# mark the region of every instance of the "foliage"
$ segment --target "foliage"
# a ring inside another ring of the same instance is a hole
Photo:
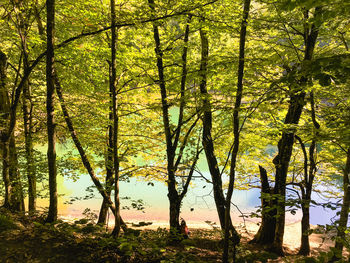
[[[16,224],[9,218],[5,215],[0,214],[0,232],[1,232],[9,230],[16,229],[18,228]]]
[[[241,13],[242,1],[221,0],[217,1],[173,1],[157,0],[153,15],[147,1],[128,0],[119,2],[117,6],[118,33],[116,83],[118,102],[120,180],[128,181],[132,177],[147,181],[152,186],[156,180],[168,184],[168,170],[159,80],[154,50],[153,25],[158,26],[164,69],[164,76],[170,120],[169,127],[172,134],[176,134],[182,101],[186,106],[183,115],[183,127],[178,136],[179,144],[174,153],[179,157],[175,174],[177,191],[183,189],[197,151],[201,150],[203,109],[199,84],[201,79],[200,65],[201,55],[199,29],[208,31],[209,51],[207,80],[208,96],[212,103],[214,152],[217,157],[224,187],[227,186],[233,138],[232,134],[233,124],[232,117],[236,91]],[[244,79],[244,91],[240,114],[240,147],[236,166],[235,189],[260,188],[259,165],[265,167],[272,187],[276,170],[273,160],[278,152],[278,142],[284,132],[292,132],[299,136],[307,149],[314,141],[316,166],[313,193],[321,194],[328,200],[333,197],[339,199],[342,195],[345,153],[350,147],[349,36],[350,6],[346,0],[258,0],[253,2],[248,27]],[[108,158],[108,126],[111,125],[109,80],[110,76],[110,6],[108,1],[90,0],[56,1],[55,59],[57,76],[60,80],[69,113],[86,155],[99,179],[103,181],[110,165]],[[45,0],[30,0],[26,1],[6,1],[0,4],[0,50],[8,56],[5,86],[13,107],[15,94],[25,74],[25,59],[31,65],[46,50],[45,27]],[[103,249],[119,251],[109,259],[121,258],[131,260],[138,255],[151,261],[172,262],[189,262],[195,260],[192,256],[176,249],[165,251],[167,236],[163,229],[154,232],[125,235],[118,240],[110,239],[99,233],[101,240],[85,240],[89,252],[97,241],[99,252],[95,253],[103,258]],[[33,69],[28,80],[31,92],[30,98],[32,123],[33,161],[35,168],[38,199],[48,197],[47,161],[46,150],[47,144],[45,99],[46,93],[45,66],[42,59]],[[58,173],[66,179],[78,180],[86,171],[78,152],[75,148],[56,100],[55,111],[57,139]],[[300,142],[292,145],[293,153],[288,167],[286,211],[294,214],[302,205],[300,185],[305,185],[305,158]],[[53,239],[54,233],[67,235],[75,253],[79,243],[74,239],[76,233],[87,235],[98,233],[101,229],[93,225],[97,216],[90,210],[84,210],[84,217],[72,225],[60,222],[56,225],[35,224],[34,237],[38,238],[40,230],[49,235],[44,238]],[[15,110],[16,124],[14,131],[18,164],[16,168],[19,175],[25,198],[29,192],[27,173],[30,167],[26,150],[25,115],[22,108],[26,98],[22,95]],[[305,94],[305,104],[298,124],[284,124],[291,96],[299,87]],[[315,26],[320,26],[312,62],[304,59],[306,34]],[[145,203],[142,199],[121,198],[121,209],[144,211]],[[183,98],[180,90],[184,47],[188,49],[187,78]],[[259,257],[263,260],[272,255],[266,254],[242,253],[240,260],[252,261]],[[94,188],[90,187],[85,197],[72,197],[67,203],[94,198]],[[0,216],[0,230],[14,227],[9,217]],[[318,205],[335,211],[338,207],[328,201],[322,204],[311,199],[311,206]],[[208,171],[207,165],[201,165],[206,157],[202,152],[195,170]],[[145,246],[146,255],[138,246],[148,234],[150,239]],[[0,196],[3,201],[5,178],[0,177]],[[184,43],[184,33],[188,22],[190,29],[188,43]],[[182,241],[183,248],[192,251],[192,241]],[[319,6],[323,13],[318,17],[313,16]],[[260,208],[252,216],[260,218]],[[2,151],[0,169],[4,171]],[[0,112],[0,117],[7,116],[8,112]],[[321,127],[315,128],[315,117]],[[263,194],[261,198],[268,200],[269,196]],[[273,197],[283,201],[285,196]],[[348,240],[343,240],[348,249]]]

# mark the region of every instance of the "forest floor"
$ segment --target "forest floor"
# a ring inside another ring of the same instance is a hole
[[[33,216],[13,215],[0,209],[0,262],[12,263],[33,262],[82,263],[97,262],[162,262],[221,262],[222,244],[220,231],[215,229],[190,229],[191,234],[189,239],[185,239],[175,245],[168,241],[168,230],[163,228],[153,229],[131,229],[116,239],[110,236],[104,227],[93,225],[89,219],[83,219],[70,223],[59,221],[53,224],[44,224],[42,215]],[[248,224],[243,228],[238,229],[242,235],[242,241],[237,251],[237,262],[326,262],[327,254],[332,243],[329,236],[322,234],[311,234],[310,239],[312,253],[310,257],[304,257],[296,256],[297,250],[297,239],[300,239],[300,230],[296,230],[299,224],[293,224],[286,227],[285,246],[286,257],[282,258],[266,251],[261,247],[247,243],[257,229],[256,224]]]

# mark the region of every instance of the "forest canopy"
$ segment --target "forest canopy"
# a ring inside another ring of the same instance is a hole
[[[334,247],[327,256],[330,263],[342,259],[343,248],[349,249],[347,229],[350,200],[350,82],[350,2],[341,0],[207,0],[141,0],[84,0],[1,0],[0,5],[0,169],[0,200],[4,213],[33,215],[38,212],[37,199],[49,199],[49,207],[43,223],[53,224],[59,220],[57,178],[61,176],[77,179],[84,174],[89,174],[96,194],[103,197],[97,223],[108,224],[108,209],[115,215],[112,236],[117,239],[126,234],[130,228],[123,219],[124,199],[120,198],[120,182],[136,178],[150,183],[161,182],[166,185],[169,204],[169,243],[181,243],[188,235],[180,215],[183,200],[196,177],[203,177],[203,169],[211,175],[203,178],[212,191],[223,241],[220,248],[223,263],[240,256],[238,248],[242,245],[242,238],[232,218],[233,190],[259,188],[261,192],[261,207],[252,215],[261,218],[260,228],[251,241],[280,256],[286,254],[283,247],[286,211],[300,209],[302,214],[299,255],[308,256],[311,251],[309,237],[312,232],[310,206],[322,206],[337,210],[337,218],[333,225],[335,236]],[[62,156],[56,153],[59,145],[65,145],[69,150]],[[315,193],[322,194],[327,201],[321,204],[314,199]],[[339,200],[333,207],[331,198]]]

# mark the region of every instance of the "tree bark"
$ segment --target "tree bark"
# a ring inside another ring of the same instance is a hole
[[[6,132],[6,128],[8,124],[8,120],[10,112],[10,101],[8,92],[6,86],[6,78],[7,60],[7,56],[0,50],[0,129],[2,152],[2,176],[5,188],[5,193],[4,202],[3,206],[6,208],[10,208],[11,192],[11,188],[9,174],[9,168],[10,164],[9,155],[9,143]]]
[[[283,241],[285,222],[285,208],[286,186],[286,179],[287,177],[289,164],[292,153],[294,141],[294,136],[296,132],[296,128],[288,128],[282,132],[282,137],[278,143],[278,153],[273,161],[276,170],[275,177],[275,181],[274,194],[277,201],[276,228],[274,241],[271,250],[283,256]],[[309,76],[302,76],[295,86],[290,86],[290,99],[288,111],[284,123],[286,125],[298,125],[305,102],[305,87]],[[309,33],[308,26],[305,30],[305,42],[304,61],[308,61],[312,60],[313,53],[317,39],[319,26],[313,24]],[[321,7],[315,7],[314,18],[318,18],[321,13]],[[304,20],[308,20],[306,16]],[[306,15],[307,17],[307,10]]]
[[[2,175],[5,187],[4,207],[12,211],[24,211],[24,201],[20,178],[18,170],[18,164],[14,134],[13,135],[13,131],[10,136],[8,135],[6,130],[5,130],[9,123],[9,118],[11,110],[9,93],[6,86],[6,78],[7,58],[5,54],[0,51],[0,122],[1,126],[0,134],[2,150],[2,159],[3,168]]]
[[[225,199],[223,192],[221,174],[219,169],[217,160],[215,155],[214,146],[213,140],[211,135],[212,123],[212,119],[211,104],[209,96],[207,89],[207,73],[208,57],[209,49],[207,33],[203,28],[200,29],[201,45],[201,51],[200,76],[201,80],[200,85],[200,90],[202,97],[202,111],[203,109],[202,117],[203,129],[202,138],[202,142],[212,180],[213,187],[214,199],[220,222],[222,230],[225,230],[225,226],[229,228],[231,236],[236,244],[239,242],[239,236],[232,224],[232,220],[229,214],[229,223],[225,225]]]
[[[12,211],[24,212],[25,210],[24,199],[21,181],[20,174],[18,168],[18,158],[16,148],[15,138],[13,134],[10,138],[9,147],[9,161],[10,159],[9,168],[9,176],[11,188],[10,209]]]
[[[345,232],[347,228],[347,224],[348,220],[350,204],[350,182],[349,184],[350,176],[350,147],[347,151],[346,165],[344,169],[343,182],[343,191],[344,189],[343,203],[341,208],[339,222],[338,220],[337,233],[336,240],[334,248],[334,254],[330,262],[334,262],[341,259],[345,240]]]
[[[229,178],[229,184],[226,198],[225,203],[225,225],[228,225],[230,220],[230,215],[231,201],[234,188],[235,177],[236,171],[236,165],[240,142],[240,127],[239,116],[242,98],[243,96],[243,80],[244,74],[245,52],[246,36],[248,19],[249,15],[250,5],[251,0],[244,0],[243,12],[241,24],[240,36],[239,57],[237,77],[237,88],[234,108],[233,111],[233,130],[234,140],[232,152],[230,169]],[[226,263],[228,262],[229,245],[229,238],[230,234],[228,228],[225,228],[224,243],[223,258],[223,262]],[[235,262],[235,248],[238,243],[234,243],[233,255],[233,259]]]
[[[27,170],[26,170],[28,182],[28,209],[31,213],[36,210],[36,170],[34,157],[33,138],[32,133],[33,135],[33,124],[32,120],[33,118],[32,113],[33,107],[31,99],[31,92],[30,87],[28,82],[24,87],[23,92],[23,96],[22,103],[24,124],[25,146],[26,165]]]
[[[116,214],[116,208],[113,202],[108,194],[95,174],[84,150],[81,144],[73,125],[73,123],[70,117],[63,97],[62,90],[58,77],[55,74],[55,84],[56,90],[60,103],[65,120],[73,141],[81,157],[82,162],[94,184],[96,188],[100,194],[108,204],[114,215]],[[121,226],[125,232],[126,229],[128,228],[120,216]]]
[[[54,108],[54,94],[55,90],[54,79],[54,41],[55,7],[55,0],[47,0],[46,4],[47,12],[47,43],[46,66],[46,73],[47,95],[46,103],[47,113],[47,123],[48,145],[47,155],[48,159],[49,178],[49,182],[50,202],[48,215],[46,221],[49,222],[53,222],[57,220],[57,180],[56,156],[55,143],[55,131]]]
[[[262,245],[267,245],[267,246],[272,244],[274,239],[276,223],[276,210],[274,207],[275,203],[271,197],[274,188],[270,187],[266,170],[261,166],[259,165],[260,176],[261,182],[261,206],[262,210],[261,215],[262,216],[261,220],[261,224],[259,229],[257,233],[254,237],[249,243],[254,243]]]
[[[313,139],[309,148],[309,156],[308,158],[305,145],[299,136],[295,135],[295,137],[299,142],[301,146],[303,152],[304,158],[304,180],[299,184],[301,191],[302,198],[301,200],[302,212],[303,214],[301,222],[302,233],[301,238],[301,245],[298,254],[303,255],[308,255],[310,252],[309,236],[310,228],[310,222],[309,224],[310,216],[310,207],[313,182],[317,168],[316,167],[315,156],[314,156],[316,148],[316,141],[317,140]],[[316,130],[320,127],[317,121],[313,118]],[[312,104],[312,112],[314,112],[313,101]],[[313,100],[313,96],[311,96],[312,102]],[[318,132],[316,131],[316,137]]]
[[[33,106],[31,98],[31,88],[29,82],[29,77],[27,77],[23,83],[22,107],[23,115],[23,120],[25,143],[26,172],[28,184],[28,208],[30,212],[35,211],[36,207],[36,173],[34,157],[34,152],[32,139],[33,127],[32,121],[33,115],[32,117]],[[23,69],[24,75],[26,75],[30,67],[28,58],[29,54],[27,46],[27,42],[28,28],[30,25],[30,20],[32,19],[31,12],[22,12],[22,10],[27,10],[28,7],[25,1],[13,1],[14,8],[13,11],[15,12],[17,19],[17,24],[19,36],[21,40],[21,50],[22,48],[21,58],[23,58]],[[35,15],[38,19],[37,22],[41,22],[38,11],[37,6],[37,0],[33,6],[35,11]],[[45,36],[43,31],[39,29],[39,34],[43,41]]]
[[[187,73],[187,54],[188,46],[187,48],[189,33],[189,25],[191,18],[189,15],[187,22],[184,39],[184,47],[182,55],[182,72],[180,93],[181,95],[178,124],[174,133],[171,132],[169,113],[169,107],[166,87],[163,62],[163,52],[161,48],[160,36],[158,26],[153,22],[153,35],[155,43],[155,52],[157,59],[157,65],[159,81],[159,85],[161,96],[162,113],[164,130],[166,143],[167,169],[168,181],[167,179],[169,206],[169,216],[170,232],[173,237],[178,237],[177,233],[180,233],[180,223],[179,219],[181,203],[183,198],[186,193],[194,170],[194,166],[192,166],[184,188],[180,195],[177,189],[176,176],[177,167],[181,160],[183,151],[186,145],[186,141],[192,130],[195,122],[191,127],[185,136],[183,143],[180,147],[178,156],[175,162],[176,150],[178,149],[180,133],[183,126],[183,116],[186,103],[184,98]],[[149,6],[154,17],[155,9],[155,5],[154,0],[148,0]],[[196,155],[194,163],[199,159]],[[172,141],[173,135],[174,137],[174,141]]]
[[[24,125],[25,144],[25,148],[26,164],[27,164],[26,171],[28,182],[28,209],[31,213],[36,210],[36,170],[34,156],[33,139],[33,116],[32,114],[33,110],[33,106],[31,96],[31,89],[28,78],[23,87],[22,105]],[[27,46],[26,41],[26,33],[22,31],[22,44],[24,67],[25,73],[29,67]]]
[[[119,235],[120,231],[121,224],[120,219],[120,210],[119,187],[119,168],[118,145],[118,127],[119,123],[118,108],[118,104],[116,86],[116,61],[117,39],[117,34],[115,25],[116,21],[115,0],[110,0],[111,10],[111,32],[112,36],[111,41],[111,74],[110,89],[112,90],[113,124],[113,152],[114,178],[114,191],[115,191],[114,195],[115,199],[114,200],[116,209],[115,210],[115,224],[113,232],[113,235],[117,237]]]
[[[309,233],[310,235],[310,210],[311,198],[313,186],[313,182],[317,171],[315,154],[317,151],[317,142],[316,140],[319,134],[320,125],[317,121],[316,118],[315,103],[313,90],[310,94],[311,110],[311,116],[312,120],[315,130],[315,136],[312,140],[311,144],[309,148],[309,169],[307,170],[308,165],[307,160],[306,150],[303,150],[305,158],[306,158],[305,163],[304,175],[305,193],[303,197],[302,203],[302,207],[303,215],[301,224],[302,226],[302,230],[301,245],[298,254],[303,255],[310,255]]]
[[[113,166],[114,168],[113,161],[113,126],[112,128],[113,119],[112,95],[111,85],[109,85],[110,102],[109,113],[108,135],[107,151],[105,159],[106,173],[106,193],[110,196],[112,188],[114,183],[113,172]],[[107,214],[109,207],[108,203],[104,198],[100,209],[100,211],[98,221],[99,224],[105,224],[107,219]],[[109,67],[109,81],[110,83],[112,78],[111,73],[111,67]]]

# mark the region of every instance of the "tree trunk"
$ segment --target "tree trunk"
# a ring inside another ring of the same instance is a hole
[[[225,225],[228,225],[230,221],[230,215],[231,201],[234,188],[235,177],[236,171],[236,165],[240,142],[240,127],[239,116],[242,98],[243,96],[243,80],[244,74],[245,52],[246,34],[247,26],[247,22],[249,14],[250,6],[250,0],[244,0],[243,14],[241,24],[240,36],[239,55],[238,67],[237,78],[237,88],[234,108],[233,111],[233,130],[234,140],[232,152],[230,169],[229,178],[229,184],[227,192],[225,209]],[[224,242],[223,261],[224,263],[228,263],[229,243],[229,238],[230,234],[228,228],[225,228]],[[233,259],[235,262],[235,248],[237,244],[234,242],[233,255]]]
[[[254,237],[250,242],[262,245],[268,246],[272,244],[274,239],[276,223],[276,209],[273,208],[275,204],[271,196],[273,191],[273,187],[270,187],[266,171],[263,167],[259,165],[260,176],[261,180],[261,207],[262,211],[261,214],[262,218],[261,219],[261,224],[259,229],[257,233]]]
[[[113,202],[102,185],[98,178],[95,174],[93,169],[85,152],[74,128],[73,123],[71,119],[63,97],[62,90],[58,77],[55,75],[56,90],[60,103],[65,120],[71,135],[73,141],[81,157],[83,164],[86,169],[96,188],[100,194],[108,204],[114,215],[116,214],[116,208]],[[128,228],[120,216],[121,225],[124,231]]]
[[[308,168],[307,156],[305,146],[300,139],[300,143],[303,149],[305,161],[304,164],[304,174],[305,194],[302,195],[302,210],[303,214],[301,224],[302,229],[301,244],[298,254],[306,256],[310,254],[309,233],[310,235],[310,207],[312,191],[313,187],[313,183],[317,170],[315,153],[317,152],[317,143],[316,139],[319,135],[320,124],[317,122],[316,117],[315,105],[314,94],[312,90],[310,94],[311,108],[311,116],[312,120],[315,130],[315,134],[313,139],[309,148],[309,171]]]
[[[168,177],[167,184],[168,188],[169,210],[170,208],[169,215],[170,233],[172,237],[178,237],[178,233],[180,232],[180,226],[179,219],[181,202],[184,195],[179,195],[176,184],[176,172],[177,166],[175,163],[176,152],[181,128],[183,124],[182,120],[185,101],[183,100],[185,84],[187,72],[186,64],[187,60],[187,49],[186,45],[188,40],[189,29],[187,24],[185,35],[185,46],[182,58],[182,74],[183,72],[181,83],[181,99],[179,121],[176,131],[173,135],[170,127],[169,108],[164,74],[163,57],[163,52],[161,48],[160,36],[158,26],[153,22],[153,34],[155,45],[155,52],[157,61],[157,65],[159,81],[159,85],[161,97],[163,124],[166,142],[167,172]],[[148,0],[149,6],[154,17],[155,9],[155,5],[154,0]],[[187,183],[183,193],[185,194],[187,190],[188,185]],[[176,163],[179,163],[181,159],[181,154],[179,154],[179,158]],[[174,134],[175,136],[174,142],[171,141]]]
[[[11,188],[10,209],[12,211],[24,212],[25,210],[23,192],[22,187],[21,180],[18,168],[18,160],[14,135],[13,134],[10,138],[9,147],[9,161],[10,159],[9,168],[9,176]]]
[[[5,130],[9,123],[9,118],[11,110],[9,94],[6,85],[6,78],[7,58],[5,54],[0,51],[0,122],[1,126],[0,134],[2,150],[2,158],[3,168],[2,175],[5,187],[5,195],[4,206],[12,211],[24,211],[24,201],[20,178],[18,171],[18,163],[16,149],[15,140],[13,132],[10,134]]]
[[[202,142],[206,157],[213,184],[213,188],[214,198],[222,230],[226,229],[225,228],[225,198],[223,193],[222,184],[221,174],[219,169],[217,160],[215,154],[214,148],[214,144],[211,136],[212,122],[211,102],[210,101],[209,96],[206,85],[207,83],[207,74],[208,54],[209,50],[207,34],[202,27],[200,30],[201,44],[201,56],[200,75],[201,79],[200,86],[200,90],[202,97],[202,106],[203,114],[202,119],[203,125]],[[228,227],[230,231],[231,237],[234,241],[234,243],[239,243],[239,236],[233,225],[229,214],[229,223]]]
[[[296,128],[290,128],[282,131],[282,137],[278,143],[278,153],[273,161],[276,170],[275,177],[274,195],[277,200],[276,225],[274,241],[271,250],[283,256],[283,241],[285,222],[285,208],[286,186],[286,180],[288,172],[288,168],[292,153],[294,141],[294,136],[296,132]],[[308,78],[307,76],[302,76],[296,84],[290,87],[290,100],[287,114],[284,123],[286,125],[298,125],[305,102],[305,88]],[[310,61],[312,58],[318,34],[319,26],[313,24],[310,30],[306,26],[305,39],[304,61]],[[321,14],[321,7],[315,7],[314,18],[318,18]],[[305,13],[305,20],[308,21],[308,10]]]
[[[113,129],[112,125],[113,121],[113,100],[112,96],[113,92],[113,88],[111,84],[113,76],[112,75],[112,66],[109,62],[109,95],[110,101],[109,112],[108,119],[109,117],[108,132],[108,136],[107,151],[105,159],[106,173],[106,193],[110,196],[114,182],[113,173],[114,164],[113,163]],[[100,210],[98,222],[100,224],[105,224],[107,219],[107,214],[109,206],[106,200],[104,198],[100,209]]]
[[[11,196],[12,190],[10,182],[9,173],[9,143],[5,141],[3,141],[2,144],[2,159],[3,157],[2,164],[2,169],[3,167],[2,174],[3,180],[5,188],[5,195],[4,202],[3,206],[8,209],[10,209],[11,205],[10,206],[10,201],[12,198]]]
[[[112,36],[111,41],[111,74],[110,89],[112,90],[113,124],[113,159],[115,180],[114,181],[115,198],[114,200],[116,209],[115,214],[115,224],[113,232],[113,235],[117,237],[119,235],[120,231],[121,224],[120,219],[120,210],[119,187],[119,168],[118,145],[118,127],[119,123],[118,108],[118,104],[116,86],[116,51],[117,39],[116,26],[115,28],[116,21],[115,0],[110,0],[111,10],[111,32]]]
[[[347,155],[346,164],[344,171],[343,180],[343,191],[344,189],[343,203],[341,209],[339,221],[338,220],[337,233],[336,240],[334,248],[334,255],[330,262],[334,262],[341,259],[345,240],[345,232],[347,228],[347,224],[348,220],[350,204],[350,185],[349,181],[350,175],[350,147],[347,151]]]
[[[113,180],[113,132],[111,124],[108,124],[108,138],[106,160],[106,193],[110,196],[113,185],[114,184]],[[109,208],[108,202],[104,199],[101,205],[98,221],[98,224],[106,224],[107,217],[107,213]],[[113,123],[112,107],[110,107],[109,120],[110,123]],[[112,103],[112,101],[109,102]],[[111,90],[110,93],[111,95]]]
[[[5,188],[5,195],[3,207],[10,208],[11,192],[11,188],[9,174],[9,168],[10,164],[9,155],[9,144],[6,128],[8,125],[8,120],[10,112],[10,101],[8,92],[6,86],[6,76],[7,60],[7,56],[0,50],[0,134],[2,150],[2,176]]]
[[[32,136],[33,130],[32,118],[32,114],[33,106],[31,100],[31,93],[29,83],[24,86],[23,93],[23,113],[24,123],[25,145],[25,151],[26,161],[27,167],[26,165],[27,170],[26,170],[28,182],[28,209],[31,213],[36,210],[36,170],[34,156],[33,152],[34,152]]]
[[[172,235],[172,236],[177,238],[179,237],[178,235],[180,232],[180,224],[179,220],[180,212],[181,201],[180,201],[176,191],[176,195],[172,195],[169,193],[168,192],[169,203],[170,209],[169,207],[169,211],[170,231]]]
[[[305,197],[305,200],[302,200],[302,214],[303,212],[301,223],[302,232],[301,233],[301,245],[298,254],[301,255],[307,256],[310,252],[309,236],[310,228],[310,208],[309,210],[310,204],[310,197]]]
[[[28,183],[28,208],[30,212],[35,211],[36,207],[36,173],[34,160],[33,153],[34,152],[32,138],[33,129],[32,120],[32,114],[33,106],[31,98],[31,89],[29,83],[29,77],[27,77],[23,83],[22,109],[23,113],[23,120],[25,143],[26,172]],[[25,10],[27,7],[25,1],[14,1],[13,3],[17,8],[13,9],[16,13],[18,24],[18,30],[19,36],[21,40],[21,47],[22,51],[21,58],[23,58],[23,69],[24,75],[26,75],[30,67],[28,59],[27,36],[28,34],[29,21],[31,18],[31,13],[27,16],[19,10]],[[33,5],[37,16],[39,16],[37,8],[38,3],[37,2]],[[43,31],[39,30],[39,34],[43,40],[45,36]]]
[[[282,138],[278,144],[278,155],[275,157],[274,162],[276,170],[274,194],[277,199],[277,203],[276,224],[275,237],[272,250],[277,253],[283,255],[283,241],[285,221],[285,205],[286,185],[286,181],[290,159],[292,154],[294,139],[295,129],[290,131],[286,131],[282,133]],[[285,120],[285,124],[298,124],[302,111],[304,104],[305,92],[299,89],[293,96],[292,94],[291,98],[290,103],[287,115]]]
[[[33,121],[32,123],[33,116],[32,114],[33,110],[33,106],[31,98],[31,89],[29,85],[29,81],[27,80],[23,87],[22,105],[24,125],[25,145],[26,166],[26,170],[28,182],[28,209],[31,213],[36,210],[36,170],[34,156],[34,152],[32,136],[33,132]],[[22,37],[23,41],[22,46],[23,44],[24,62],[24,71],[27,71],[29,66],[27,57],[26,38]]]
[[[47,109],[47,122],[48,144],[47,156],[48,158],[49,180],[50,203],[49,207],[48,216],[46,220],[48,222],[53,222],[57,220],[57,180],[56,156],[55,145],[55,131],[54,108],[54,93],[55,89],[54,80],[54,35],[55,13],[55,0],[47,0],[46,4],[47,12],[47,43],[46,66],[46,73],[47,95],[46,107]]]
[[[315,139],[313,139],[309,148],[309,159],[307,156],[306,149],[304,144],[301,139],[296,134],[295,137],[300,143],[303,151],[304,157],[304,179],[300,186],[301,188],[302,198],[301,202],[302,210],[303,214],[301,222],[302,233],[301,238],[301,245],[298,254],[306,256],[310,253],[309,235],[310,229],[310,222],[309,224],[310,216],[310,207],[312,190],[313,182],[315,176],[316,170],[316,165],[314,153],[316,149],[316,143]],[[316,130],[320,127],[315,118],[313,116],[313,120],[315,124]],[[312,104],[312,111],[314,116],[313,95],[311,96]],[[310,162],[310,166],[308,171],[308,159]]]

